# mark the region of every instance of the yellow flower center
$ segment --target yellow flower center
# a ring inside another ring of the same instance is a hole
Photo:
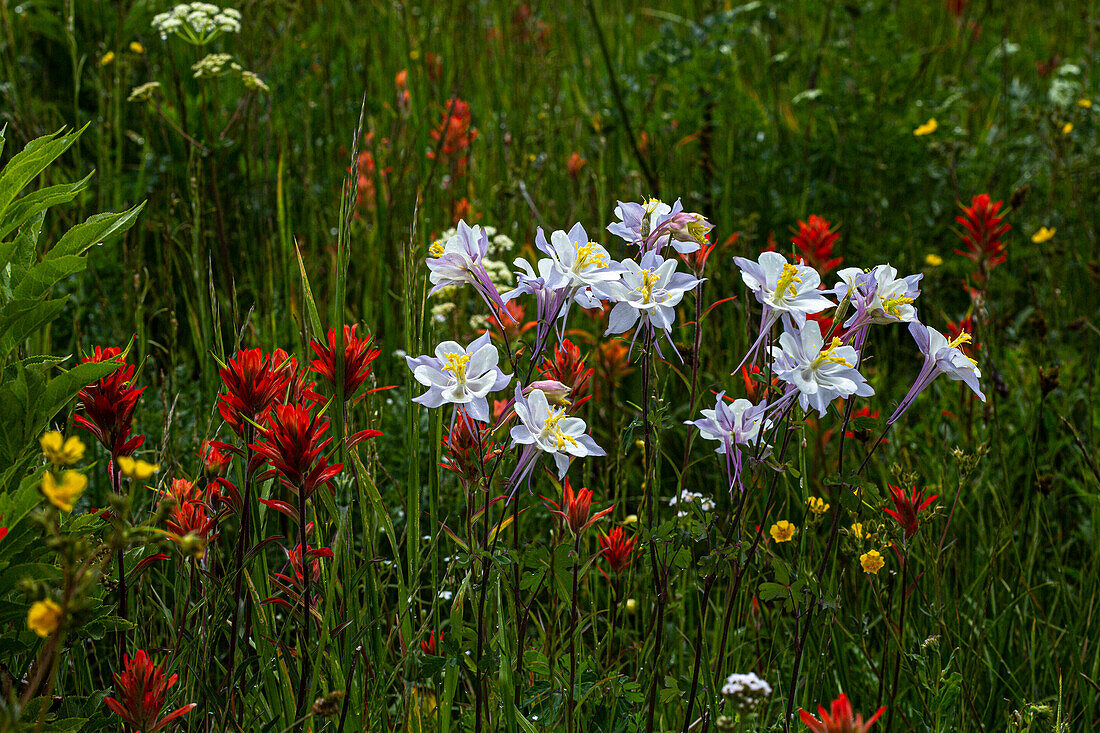
[[[688,223],[686,228],[689,236],[694,240],[701,243],[705,240],[708,229],[703,223],[703,219],[699,216],[695,216],[692,221]]]
[[[443,257],[445,250],[443,242],[441,240],[437,240],[431,244],[429,248],[429,254],[435,257]]]
[[[450,371],[453,375],[459,384],[464,384],[466,380],[466,375],[468,363],[471,357],[471,353],[461,356],[455,353],[446,353],[444,365],[440,371]]]
[[[948,346],[952,348],[958,348],[962,345],[972,343],[971,333],[964,331],[957,335],[955,338],[948,341]],[[978,362],[973,358],[964,354],[973,365],[977,365]]]
[[[810,365],[812,369],[816,369],[826,363],[835,363],[850,367],[854,366],[842,357],[835,355],[836,349],[843,345],[841,339],[834,336],[828,347],[822,350]]]
[[[551,412],[544,425],[543,432],[545,434],[553,440],[558,451],[563,450],[567,443],[576,446],[577,442],[573,437],[566,434],[562,431],[558,424],[562,418],[566,415],[566,409],[562,408]]]
[[[643,303],[651,303],[652,292],[659,279],[658,275],[652,273],[649,269],[644,269],[639,272],[642,276],[642,281],[640,289],[643,299]]]
[[[915,299],[903,296],[893,298],[889,298],[882,301],[883,310],[887,314],[901,319],[900,306],[912,304]]]
[[[788,263],[784,265],[780,274],[775,291],[776,295],[780,297],[787,295],[793,296],[797,294],[797,289],[794,284],[803,282],[798,276],[798,268]]]
[[[582,271],[591,264],[600,267],[607,267],[607,259],[606,255],[598,251],[600,247],[598,243],[591,241],[582,246],[575,244],[576,257],[576,261],[573,267],[574,271]]]
[[[663,203],[659,200],[654,198],[647,198],[643,204],[646,216],[641,221],[640,230],[641,236],[644,238],[649,236],[651,229],[651,218],[656,209]]]

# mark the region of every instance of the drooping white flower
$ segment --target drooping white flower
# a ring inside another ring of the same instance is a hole
[[[916,310],[913,304],[920,294],[919,283],[924,274],[917,274],[898,278],[896,269],[888,264],[875,266],[869,273],[857,268],[844,268],[837,273],[840,279],[832,291],[839,300],[850,297],[854,312],[844,325],[846,329],[853,331],[869,324],[884,324],[900,322],[911,322],[916,320]]]
[[[605,451],[586,433],[586,425],[584,419],[568,416],[568,406],[554,407],[541,389],[532,389],[525,398],[522,387],[516,386],[514,410],[520,424],[512,427],[510,434],[513,445],[525,445],[510,483],[514,489],[530,469],[540,451],[553,455],[559,478],[565,476],[572,458],[606,455]]]
[[[486,233],[477,225],[470,227],[464,221],[460,221],[453,236],[442,243],[442,248],[435,248],[433,253],[439,255],[425,259],[430,272],[429,278],[433,286],[429,295],[450,286],[472,285],[491,310],[507,315],[506,306],[484,265],[489,245]]]
[[[764,418],[765,402],[755,405],[746,399],[740,398],[727,403],[724,390],[718,394],[714,409],[705,409],[701,411],[703,418],[698,420],[684,422],[697,428],[701,438],[718,442],[717,453],[726,456],[731,489],[735,484],[739,484],[741,469],[741,453],[738,445],[757,446],[761,431],[768,428],[772,422]]]
[[[970,333],[964,332],[952,340],[948,340],[942,333],[937,330],[914,321],[910,323],[909,330],[924,357],[924,363],[913,385],[905,397],[888,420],[887,425],[893,424],[908,408],[920,393],[926,388],[941,374],[946,375],[950,380],[964,382],[984,403],[985,397],[980,387],[979,381],[981,374],[976,362],[961,351],[959,347],[971,341]]]
[[[804,411],[813,406],[823,418],[831,401],[841,397],[874,395],[874,391],[858,370],[859,355],[855,348],[843,345],[840,339],[834,337],[827,347],[823,344],[821,331],[817,323],[809,322],[794,331],[787,329],[780,337],[778,346],[772,347],[773,371],[778,378],[792,386],[797,392],[797,398]]]
[[[616,304],[609,315],[609,326],[604,335],[620,334],[632,328],[641,321],[642,326],[663,331],[669,337],[675,317],[675,308],[681,301],[685,293],[694,289],[701,281],[691,274],[676,272],[677,260],[667,259],[652,251],[643,255],[639,264],[630,259],[622,261],[626,269],[620,280],[607,284],[602,291]]]
[[[414,358],[406,356],[406,362],[416,380],[429,388],[427,392],[413,400],[430,408],[435,408],[447,403],[462,407],[473,418],[483,422],[489,422],[488,393],[506,388],[513,375],[506,375],[498,366],[499,355],[495,346],[490,343],[490,337],[487,332],[465,348],[453,341],[446,341],[436,346],[434,358],[426,355]]]

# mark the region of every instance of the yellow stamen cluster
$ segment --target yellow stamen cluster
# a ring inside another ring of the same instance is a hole
[[[644,303],[650,303],[652,298],[652,292],[659,279],[658,275],[652,273],[649,269],[644,269],[639,272],[642,276],[642,282],[640,288]]]
[[[811,368],[817,368],[827,362],[840,364],[849,367],[854,366],[842,357],[835,355],[836,349],[843,345],[841,339],[834,336],[829,346],[821,351],[811,364]]]
[[[901,317],[900,306],[905,305],[909,305],[913,303],[915,299],[903,296],[893,298],[889,298],[882,301],[883,310],[887,314],[899,318]]]
[[[802,281],[798,276],[798,268],[788,263],[784,265],[780,274],[775,291],[776,294],[781,297],[787,295],[793,296],[797,294],[797,289],[794,283],[801,283]]]
[[[445,250],[444,243],[440,240],[436,240],[429,246],[429,254],[434,257],[443,257]]]
[[[576,250],[576,260],[573,270],[582,270],[590,265],[594,265],[600,267],[606,267],[608,263],[606,255],[598,251],[600,245],[595,242],[591,241],[584,245],[574,245]]]
[[[558,423],[566,414],[566,409],[563,408],[558,410],[551,412],[545,423],[543,430],[546,433],[555,441],[556,450],[563,450],[567,443],[576,447],[577,442],[573,437],[564,433],[558,425]]]
[[[689,237],[698,242],[702,243],[706,241],[706,235],[710,229],[703,223],[702,217],[697,215],[688,223],[686,228]]]
[[[640,230],[641,236],[644,238],[649,236],[651,227],[651,216],[662,202],[654,198],[646,198],[643,204],[646,215],[641,221]]]
[[[440,371],[450,371],[454,376],[457,381],[461,384],[465,382],[468,363],[472,354],[468,354],[460,356],[455,353],[447,353],[445,356],[445,363]]]

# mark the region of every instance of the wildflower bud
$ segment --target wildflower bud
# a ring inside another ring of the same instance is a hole
[[[322,697],[318,697],[315,701],[312,707],[312,714],[321,718],[329,718],[334,717],[340,712],[340,705],[345,695],[344,690],[335,690]]]
[[[523,394],[526,398],[534,390],[541,390],[545,395],[549,404],[555,407],[565,407],[571,404],[568,398],[572,390],[567,385],[555,380],[536,380],[523,389]]]

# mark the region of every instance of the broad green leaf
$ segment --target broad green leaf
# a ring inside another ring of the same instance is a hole
[[[55,205],[67,203],[73,200],[79,192],[86,188],[89,181],[94,173],[90,173],[85,178],[78,182],[59,184],[40,189],[24,196],[12,203],[4,217],[0,222],[0,241],[6,237],[31,217]]]
[[[80,130],[63,136],[60,132],[39,138],[29,143],[20,153],[16,154],[0,172],[0,220],[6,217],[9,207],[21,191],[51,163],[63,153],[79,138],[86,126]]]
[[[83,223],[75,226],[65,233],[55,246],[48,251],[44,258],[46,262],[83,254],[88,249],[124,232],[130,228],[145,205],[144,202],[126,211],[119,213],[104,213],[91,216]]]
[[[30,268],[20,280],[13,282],[12,296],[19,299],[38,298],[44,296],[56,283],[65,278],[84,270],[87,264],[86,258],[78,255],[71,255],[54,259],[47,259]]]

